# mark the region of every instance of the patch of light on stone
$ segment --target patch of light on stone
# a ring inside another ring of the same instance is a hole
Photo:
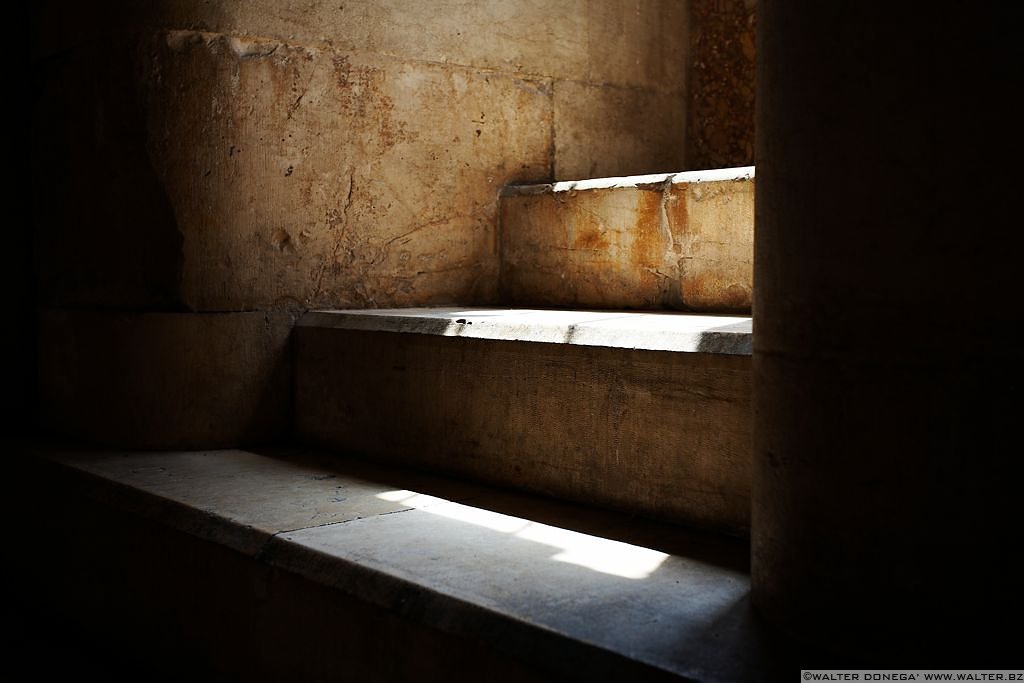
[[[409,507],[420,509],[450,502],[445,499],[418,493],[406,490],[397,490],[376,494],[377,498],[391,502],[400,503]]]
[[[419,495],[414,492],[407,490],[395,490],[376,494],[376,497],[383,500],[391,502],[402,502],[414,496]]]
[[[307,313],[299,324],[304,326],[428,334],[441,336],[654,350],[750,355],[752,351],[752,323],[749,317],[663,313],[648,313],[604,311],[566,311],[562,310],[439,308],[435,309],[392,309]]]
[[[667,554],[646,548],[547,525],[458,503],[451,503],[435,497],[404,490],[377,493],[376,498],[400,503],[441,517],[471,524],[497,532],[513,535],[518,538],[559,549],[550,559],[587,568],[602,573],[630,579],[645,579],[667,559]]]
[[[425,509],[430,506],[450,503],[445,499],[423,494],[415,494],[415,495],[402,501],[402,504],[418,509]]]
[[[530,523],[525,520],[482,509],[456,503],[424,510],[431,513],[443,517],[472,524],[502,533],[514,534]]]
[[[552,556],[553,560],[582,566],[598,572],[631,579],[645,579],[662,564],[669,555],[654,550],[546,525],[532,523],[515,535],[520,538],[561,548],[562,552]]]

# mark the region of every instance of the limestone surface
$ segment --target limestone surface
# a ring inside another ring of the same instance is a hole
[[[655,309],[662,308],[701,311],[748,311],[751,305],[754,215],[754,168],[742,168],[606,179],[507,188],[501,196],[501,294],[508,302],[550,306]]]
[[[749,526],[750,466],[750,356],[697,346],[687,351],[648,350],[641,347],[658,337],[639,320],[630,347],[627,321],[579,315],[558,328],[534,314],[534,327],[506,311],[507,327],[489,321],[501,312],[470,310],[429,315],[346,312],[306,315],[295,330],[295,434],[301,441],[494,483],[742,535]],[[331,315],[345,321],[334,326],[323,318]]]
[[[39,208],[39,291],[47,306],[218,311],[283,310],[495,303],[497,296],[496,192],[505,185],[602,175],[684,169],[686,9],[676,1],[439,2],[184,2],[159,0],[118,9],[97,41],[86,12],[75,35],[52,35],[48,50],[68,57],[53,60],[39,98],[41,139],[34,155],[54,198]]]

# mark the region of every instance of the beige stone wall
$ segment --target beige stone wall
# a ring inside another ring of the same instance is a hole
[[[289,395],[272,369],[287,367],[290,314],[302,309],[491,304],[498,298],[498,190],[507,184],[675,170],[683,166],[687,17],[684,3],[673,0],[302,0],[124,0],[99,5],[41,0],[32,6],[33,105],[32,150],[35,294],[40,306],[38,403],[42,422],[55,430],[100,442],[149,447],[243,443],[286,436]],[[216,390],[222,380],[239,390],[230,396]]]
[[[57,169],[39,241],[41,294],[48,305],[163,308],[209,311],[490,303],[497,297],[495,220],[499,187],[512,183],[677,170],[684,166],[686,4],[675,0],[485,0],[394,0],[206,2],[168,0],[134,4],[104,17],[53,15],[49,36],[44,121],[57,137],[41,144]],[[86,22],[74,32],[61,22]]]

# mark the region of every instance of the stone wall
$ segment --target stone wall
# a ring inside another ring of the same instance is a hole
[[[684,165],[686,5],[675,0],[459,1],[364,0],[325,2],[166,1],[128,4],[103,16],[59,3],[44,6],[34,27],[40,88],[36,148],[47,192],[38,203],[40,294],[47,305],[217,311],[490,303],[496,298],[495,225],[497,190],[505,184],[677,170]]]
[[[492,304],[498,297],[497,234],[498,191],[506,184],[678,170],[684,166],[687,5],[675,0],[337,0],[333,2],[274,0],[123,0],[98,6],[52,0],[32,5],[34,259],[36,298],[43,311],[25,326],[38,329],[38,417],[46,428],[95,442],[149,448],[221,446],[287,438],[289,427],[288,333],[294,314],[305,309]]]
[[[754,124],[756,32],[757,0],[689,0],[690,51],[689,56],[689,100],[687,120],[687,169],[701,169],[754,165]]]

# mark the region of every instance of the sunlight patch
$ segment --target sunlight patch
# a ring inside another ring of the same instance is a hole
[[[583,567],[602,573],[632,579],[645,579],[662,564],[669,555],[651,549],[538,523],[515,517],[406,490],[378,493],[377,498],[398,503],[445,518],[467,523],[501,533],[513,535],[517,538],[559,549],[550,559]]]

